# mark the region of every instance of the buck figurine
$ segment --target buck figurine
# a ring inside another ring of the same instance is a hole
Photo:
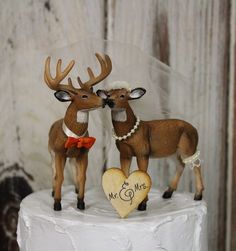
[[[96,53],[96,56],[101,66],[101,72],[96,78],[92,71],[88,66],[87,70],[90,77],[88,81],[83,83],[79,77],[77,78],[80,88],[75,88],[70,77],[67,84],[61,84],[62,80],[66,77],[73,67],[75,62],[71,61],[64,71],[61,70],[61,59],[58,60],[56,70],[56,75],[54,79],[50,73],[50,57],[46,58],[44,78],[49,88],[55,91],[55,97],[62,102],[71,102],[67,109],[64,118],[53,123],[49,132],[49,142],[48,144],[49,150],[53,158],[54,177],[53,182],[54,210],[58,211],[61,210],[61,189],[64,177],[63,174],[67,157],[76,159],[76,187],[78,190],[78,197],[77,208],[82,210],[85,208],[84,195],[86,176],[86,172],[88,161],[88,154],[89,148],[93,145],[95,138],[88,136],[88,121],[89,111],[101,107],[105,107],[104,100],[93,93],[93,86],[100,82],[109,75],[112,69],[112,65],[109,56],[105,55],[105,58]]]
[[[177,188],[178,183],[184,169],[185,164],[189,164],[194,170],[196,187],[195,200],[201,200],[202,198],[203,184],[201,174],[201,165],[199,157],[200,153],[197,149],[198,141],[198,134],[196,129],[190,124],[184,121],[175,119],[170,119],[147,121],[140,120],[134,113],[129,104],[129,101],[141,98],[147,91],[143,88],[136,88],[131,91],[126,82],[116,82],[107,90],[98,90],[96,94],[106,100],[106,104],[111,108],[112,123],[114,128],[114,137],[116,140],[116,145],[120,153],[120,160],[121,168],[128,178],[132,157],[136,157],[139,170],[147,172],[148,167],[149,157],[156,158],[167,157],[175,154],[179,163],[176,168],[176,173],[168,188],[163,194],[163,198],[170,198],[172,194]],[[146,210],[147,197],[143,202],[139,204],[138,210]]]

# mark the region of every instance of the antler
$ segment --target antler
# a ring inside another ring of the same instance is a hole
[[[96,77],[95,77],[93,72],[89,66],[87,69],[90,78],[87,82],[83,83],[80,78],[81,77],[77,77],[78,82],[82,89],[91,89],[91,87],[102,81],[104,79],[109,75],[112,69],[112,65],[110,57],[107,55],[105,55],[105,60],[100,54],[96,53],[95,54],[101,66],[101,73]]]
[[[45,65],[44,79],[49,88],[53,90],[62,90],[64,89],[75,90],[77,89],[73,87],[72,82],[70,78],[68,78],[68,85],[64,85],[59,83],[66,77],[73,67],[76,61],[72,60],[63,72],[61,69],[61,65],[62,61],[61,59],[58,60],[56,70],[56,74],[55,78],[52,77],[50,71],[50,58],[49,56],[46,60]]]
[[[59,83],[66,77],[73,67],[76,61],[72,60],[66,68],[62,72],[61,68],[62,60],[60,59],[58,60],[56,68],[56,74],[55,78],[52,77],[50,71],[50,57],[46,58],[45,66],[44,79],[49,88],[53,90],[63,90],[61,89],[67,90],[71,90],[75,91],[78,90],[72,84],[72,82],[70,78],[68,78],[68,83],[69,84],[65,85]],[[96,77],[95,77],[93,72],[89,66],[87,69],[90,78],[87,82],[83,83],[79,77],[77,77],[78,82],[81,88],[83,89],[90,90],[92,86],[93,86],[100,82],[107,77],[110,73],[112,69],[112,64],[110,59],[108,55],[105,55],[105,60],[100,54],[96,53],[95,54],[101,66],[101,73]]]

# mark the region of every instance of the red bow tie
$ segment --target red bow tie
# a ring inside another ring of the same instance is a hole
[[[65,144],[65,148],[70,148],[76,146],[78,148],[80,148],[84,147],[88,149],[92,147],[95,142],[96,139],[93,137],[83,137],[79,138],[69,137],[68,138]]]

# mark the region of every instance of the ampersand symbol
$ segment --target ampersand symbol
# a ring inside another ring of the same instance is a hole
[[[129,188],[128,190],[127,187],[129,184],[129,183],[124,181],[123,186],[122,184],[122,189],[120,190],[119,195],[120,199],[124,201],[128,201],[126,202],[130,201],[130,205],[132,205],[132,200],[134,197],[134,190]]]

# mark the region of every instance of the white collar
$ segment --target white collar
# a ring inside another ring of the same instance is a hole
[[[125,135],[124,136],[120,136],[120,137],[115,134],[114,127],[113,130],[113,136],[116,140],[121,141],[126,139],[136,132],[139,126],[140,122],[140,121],[139,117],[136,117],[136,122],[134,126],[130,131],[131,132],[129,132]]]
[[[87,129],[82,135],[78,135],[71,131],[66,125],[64,121],[63,120],[62,128],[64,133],[65,133],[67,137],[71,137],[76,138],[84,137],[87,132]]]

